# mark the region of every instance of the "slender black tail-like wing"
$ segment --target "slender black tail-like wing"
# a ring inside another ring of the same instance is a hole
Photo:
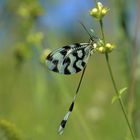
[[[85,65],[85,68],[84,68],[79,82],[75,95],[73,100],[70,106],[68,111],[61,122],[58,130],[58,134],[61,135],[62,135],[67,122],[69,117],[72,112],[74,107],[75,101],[77,97],[80,86],[85,72],[86,67]]]

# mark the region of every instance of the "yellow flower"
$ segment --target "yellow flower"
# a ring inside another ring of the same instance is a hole
[[[105,46],[107,54],[108,53],[112,51],[115,47],[115,46],[109,43],[106,43]]]
[[[97,48],[96,50],[100,53],[105,53],[106,50],[105,49],[102,45],[101,47]]]
[[[97,44],[96,50],[100,53],[108,53],[112,52],[115,47],[113,44],[109,43],[104,44],[102,40],[99,40],[99,42]]]
[[[96,18],[96,19],[100,20],[106,15],[109,10],[109,8],[102,6],[104,5],[100,2],[99,2],[95,5],[97,6],[89,11],[91,12],[89,12],[91,16]]]

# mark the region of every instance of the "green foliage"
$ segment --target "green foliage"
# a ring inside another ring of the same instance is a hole
[[[47,28],[50,26],[44,28],[37,23],[38,17],[42,16],[45,13],[39,0],[5,0],[6,4],[1,15],[1,21],[0,25],[1,29],[0,62],[0,118],[7,118],[4,120],[0,120],[0,140],[22,140],[18,129],[19,127],[25,137],[25,140],[87,140],[121,140],[125,138],[128,128],[126,124],[120,108],[117,104],[110,105],[110,101],[113,93],[114,93],[106,67],[104,56],[96,53],[91,58],[88,64],[87,70],[80,90],[80,95],[76,103],[75,108],[66,128],[64,135],[60,138],[57,134],[57,131],[59,124],[71,101],[81,73],[75,75],[67,76],[60,75],[49,71],[44,67],[45,63],[45,59],[49,52],[50,52],[48,48],[56,48],[61,47],[64,45],[76,42],[87,42],[88,34],[81,34],[82,28],[77,24],[75,24],[79,19],[75,18],[75,22],[74,32],[70,29],[67,34],[63,34],[63,29],[59,30],[51,30]],[[129,81],[131,68],[130,61],[131,58],[128,52],[133,52],[134,49],[127,46],[132,44],[126,39],[127,35],[122,32],[122,28],[117,24],[121,22],[123,24],[125,19],[121,11],[123,11],[124,6],[117,8],[116,6],[119,1],[120,5],[122,0],[117,1],[109,1],[105,4],[110,5],[110,11],[106,17],[105,22],[106,39],[115,43],[118,47],[113,52],[109,54],[111,58],[111,64],[117,85],[120,87],[123,85],[128,85]],[[139,129],[140,115],[139,111],[140,105],[139,83],[137,83],[136,94],[134,93],[132,98],[131,97],[132,94],[124,94],[127,88],[125,87],[119,90],[119,96],[126,100],[127,98],[136,99],[133,103],[135,108],[132,111],[132,122],[137,133],[136,133],[140,138]],[[79,10],[76,14],[83,18],[85,13]],[[55,0],[53,0],[54,6],[59,6],[60,2]],[[93,27],[98,34],[99,30],[95,22]],[[112,102],[118,101],[118,96],[113,96]],[[15,61],[21,66],[22,66],[20,70],[15,66]],[[85,25],[89,25],[88,20],[84,21],[85,17],[82,21],[83,21]],[[124,22],[130,26],[130,19]],[[53,5],[48,5],[50,9],[54,8]],[[127,138],[131,140],[130,133]],[[131,2],[124,2],[125,5]],[[129,8],[133,10],[133,5]],[[139,76],[135,77],[139,80]],[[7,120],[11,120],[14,124]],[[41,61],[42,65],[38,62]]]
[[[21,138],[20,134],[18,130],[14,124],[6,120],[2,119],[1,121],[0,119],[0,140],[21,140]]]
[[[34,56],[34,48],[38,49],[38,51],[42,50],[42,45],[41,45],[43,38],[43,33],[34,30],[34,25],[38,17],[43,15],[43,9],[38,0],[27,0],[23,1],[19,0],[16,0],[11,4],[10,0],[7,4],[8,9],[10,13],[12,13],[13,18],[14,18],[14,25],[12,25],[16,27],[15,30],[15,34],[14,34],[17,40],[13,46],[15,46],[14,52],[16,60],[17,60],[18,64],[21,64]]]
[[[127,87],[125,87],[119,90],[119,96],[115,95],[115,97],[114,95],[111,102],[113,105],[114,102],[120,98],[122,98],[123,93],[127,90]]]

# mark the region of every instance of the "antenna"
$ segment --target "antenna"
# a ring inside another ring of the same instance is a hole
[[[89,35],[91,40],[94,41],[93,38],[95,39],[99,39],[97,37],[93,36],[91,36],[91,35],[84,24],[80,21],[79,22],[88,34]]]

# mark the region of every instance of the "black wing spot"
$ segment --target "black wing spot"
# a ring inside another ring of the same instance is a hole
[[[62,120],[61,125],[62,128],[64,128],[66,124],[67,121],[66,120]]]
[[[66,56],[67,52],[65,49],[59,52],[64,56]]]
[[[82,46],[78,43],[73,44],[78,48]]]
[[[71,74],[71,73],[67,68],[65,69],[64,70],[64,74]]]
[[[57,66],[55,66],[52,70],[52,71],[57,72],[59,72]]]
[[[83,60],[86,54],[84,49],[82,49],[82,55],[81,60]]]
[[[58,64],[58,60],[53,60],[52,63],[56,65]]]
[[[52,59],[51,53],[45,58],[48,60],[52,61],[53,57]]]
[[[75,51],[71,54],[77,58],[75,59],[78,59],[78,55],[77,51]]]
[[[84,68],[86,64],[87,63],[83,62],[81,64]]]
[[[57,72],[59,72],[58,67],[57,69],[58,61],[59,60],[53,60],[52,62],[55,66],[52,70],[52,71]]]
[[[74,100],[70,106],[69,110],[71,113],[74,107]]]
[[[65,60],[64,58],[63,64],[65,64],[66,62],[67,66],[71,63],[71,61],[69,57],[68,56]]]
[[[67,51],[71,49],[71,47],[69,46],[64,46],[63,48]]]
[[[74,62],[73,67],[76,71],[76,73],[80,71],[82,70],[78,67],[77,68],[76,62],[77,64],[78,60]]]
[[[70,66],[71,61],[69,57],[67,58],[63,61],[63,64],[66,64],[66,66],[64,70],[64,74],[71,74],[71,73],[68,69],[69,64]]]

